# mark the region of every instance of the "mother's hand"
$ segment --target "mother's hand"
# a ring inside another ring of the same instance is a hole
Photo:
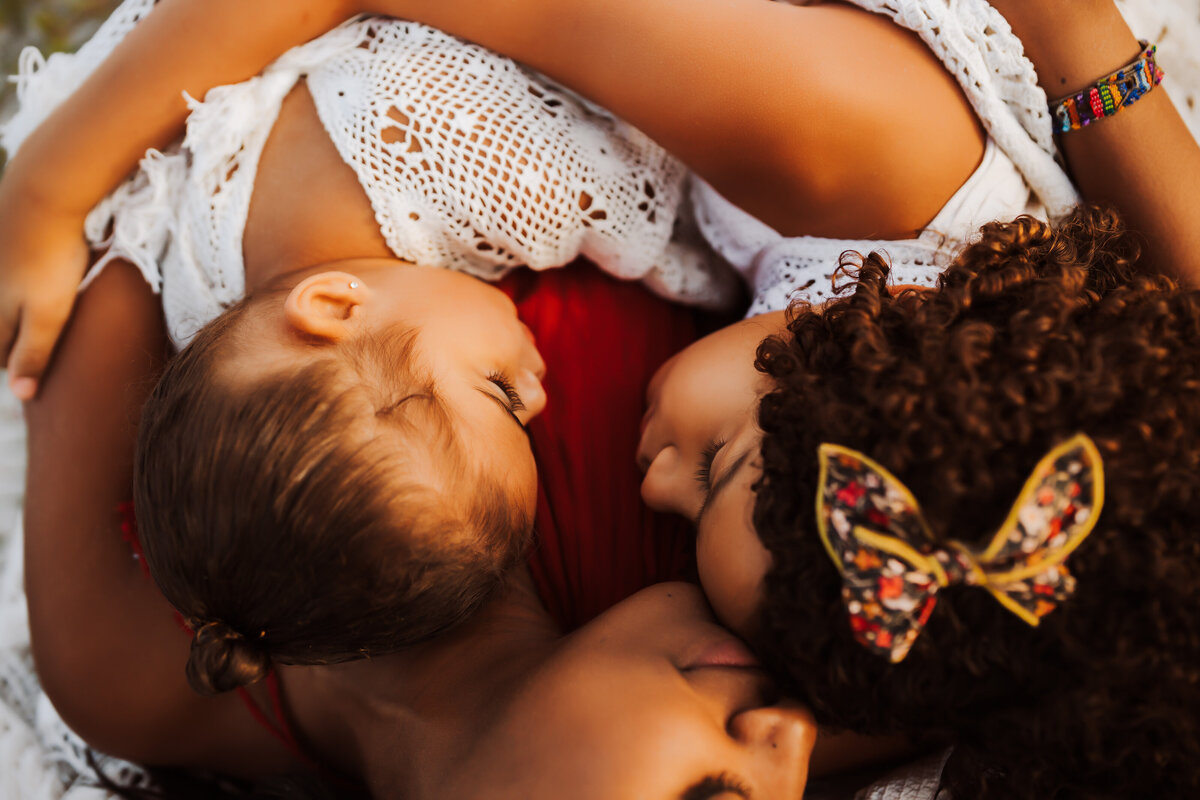
[[[87,266],[88,250],[84,240],[82,216],[56,207],[52,199],[31,190],[16,163],[0,183],[0,361],[7,361],[10,387],[23,402],[32,399],[74,303],[77,288]]]

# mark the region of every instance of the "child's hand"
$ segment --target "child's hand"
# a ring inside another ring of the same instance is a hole
[[[89,253],[83,234],[83,218],[77,214],[51,208],[17,187],[17,180],[0,181],[0,358],[7,362],[10,388],[20,400],[31,400],[71,311],[79,284],[86,269]]]

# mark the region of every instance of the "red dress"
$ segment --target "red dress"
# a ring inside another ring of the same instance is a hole
[[[542,272],[516,271],[499,284],[517,304],[520,317],[531,328],[548,369],[544,383],[548,398],[546,410],[529,425],[539,477],[536,542],[529,561],[538,593],[549,611],[565,630],[572,630],[646,585],[682,577],[691,556],[693,542],[684,519],[650,512],[640,500],[640,474],[635,462],[647,383],[660,364],[696,339],[697,327],[694,312],[655,296],[639,283],[621,282],[582,260],[563,268]]]

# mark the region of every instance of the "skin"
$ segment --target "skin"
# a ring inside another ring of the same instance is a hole
[[[1171,275],[1190,287],[1200,282],[1200,201],[1194,188],[1200,181],[1200,147],[1166,92],[1158,88],[1115,116],[1058,137],[1059,148],[1083,197],[1092,202],[1111,205],[1120,211],[1129,229],[1141,233],[1145,267]],[[1055,100],[1091,86],[1098,78],[1133,60],[1141,48],[1113,0],[1073,0],[1068,3],[1041,4],[1032,0],[993,0],[992,5],[1005,16],[1021,39],[1049,99]],[[1137,142],[1154,142],[1152,147],[1137,146]],[[1163,81],[1174,80],[1169,70]]]
[[[285,295],[272,295],[265,306],[257,307],[239,337],[253,345],[235,347],[225,368],[234,381],[251,382],[261,375],[300,367],[329,350],[360,339],[379,338],[394,328],[415,329],[417,370],[431,383],[443,406],[449,409],[456,439],[469,444],[471,474],[483,475],[532,516],[536,502],[536,469],[525,425],[545,408],[546,395],[541,383],[546,368],[528,328],[518,319],[515,306],[505,294],[475,278],[449,270],[405,265],[393,259],[353,259],[317,266]],[[404,399],[386,391],[380,395],[386,408],[364,409],[361,437],[370,438],[386,434],[390,428],[386,411]],[[446,469],[435,459],[427,471],[436,478]],[[417,415],[416,424],[433,424]],[[412,389],[401,387],[399,394],[408,396]]]
[[[778,312],[747,319],[711,334],[672,358],[660,368],[647,389],[647,410],[637,459],[645,473],[641,497],[653,509],[683,514],[693,520],[697,529],[697,561],[700,580],[720,619],[735,630],[747,631],[760,598],[758,587],[771,559],[754,532],[752,521],[753,493],[751,488],[758,475],[758,448],[761,436],[755,421],[758,402],[769,386],[765,377],[754,368],[754,353],[761,340],[784,329],[784,313]],[[699,479],[707,464],[708,480]]]
[[[729,198],[787,234],[903,238],[926,225],[979,161],[983,151],[983,133],[954,80],[916,37],[881,18],[837,3],[801,8],[758,0],[618,0],[559,3],[546,0],[431,2],[427,0],[385,0],[377,3],[295,0],[255,4],[193,0],[165,0],[84,86],[17,152],[0,184],[0,270],[8,290],[0,307],[0,356],[8,355],[11,385],[23,400],[34,396],[87,260],[80,238],[84,214],[132,168],[148,147],[163,147],[181,133],[187,112],[180,90],[200,98],[209,87],[250,77],[286,49],[361,11],[425,21],[522,61],[608,107],[672,151]],[[905,92],[892,90],[897,73],[905,76]],[[845,59],[845,41],[855,41],[855,58]],[[296,197],[317,197],[306,184]],[[233,40],[213,31],[237,30]],[[889,120],[882,136],[879,119]]]
[[[799,797],[815,732],[807,714],[779,697],[741,645],[714,621],[696,587],[667,584],[644,592],[568,638],[560,634],[541,605],[524,570],[504,593],[458,630],[396,656],[329,667],[283,667],[280,676],[297,734],[333,769],[362,779],[379,797],[557,798],[570,785],[573,797],[675,798],[707,776],[726,771],[759,797]],[[35,435],[30,486],[46,497],[51,483],[87,490],[67,503],[35,503],[29,521],[31,563],[51,560],[59,576],[52,585],[31,586],[31,613],[67,615],[42,621],[35,643],[40,675],[69,722],[101,747],[154,762],[215,764],[242,775],[297,768],[288,755],[247,714],[235,696],[199,697],[176,680],[188,646],[162,599],[103,520],[122,495],[121,473],[102,465],[126,429],[85,424],[86,418],[55,414],[80,386],[51,378],[46,393],[31,409]],[[144,310],[136,327],[163,337],[155,299],[133,268],[124,265],[102,275],[83,298],[58,367],[81,377],[95,362],[81,343],[130,343],[128,309],[111,304],[121,298]],[[157,358],[134,349],[103,349],[111,358],[95,365],[90,400],[102,408],[138,405],[140,398],[99,379],[106,368],[120,369],[134,387],[157,369]],[[47,459],[51,434],[84,448],[74,469]],[[44,657],[53,633],[91,663]],[[95,700],[115,696],[129,703],[126,715],[104,715]],[[99,521],[79,543],[63,542],[89,513]],[[81,601],[103,609],[89,616],[67,613]],[[108,653],[112,670],[99,669],[90,653]],[[99,679],[111,682],[86,696],[77,689]],[[139,602],[135,617],[116,613],[129,599]],[[62,559],[63,545],[79,550],[77,558]],[[136,647],[135,661],[115,657]]]
[[[733,3],[720,14],[674,4],[514,3],[462,3],[395,2],[374,9],[428,20],[517,56],[602,101],[674,149],[724,193],[760,215],[777,214],[781,232],[893,236],[916,229],[933,216],[979,160],[983,140],[953,81],[921,46],[874,19],[869,35],[850,20],[873,18],[840,6],[801,18],[779,4]],[[113,453],[131,453],[131,420],[164,348],[152,296],[134,284],[101,277],[81,302],[94,301],[63,343],[43,391],[50,395],[27,405],[31,431],[30,485],[27,499],[27,580],[37,665],[56,704],[76,729],[108,751],[157,763],[198,764],[251,775],[295,765],[245,714],[236,698],[195,698],[178,670],[187,648],[163,602],[143,580],[113,530],[113,506],[129,497],[125,463],[112,468]],[[6,283],[4,319],[26,345],[11,350],[19,395],[32,397],[66,311],[45,293],[52,284],[71,297],[86,256],[77,239],[83,215],[150,145],[161,145],[178,134],[184,114],[179,87],[199,97],[207,86],[248,76],[288,46],[309,37],[360,7],[290,0],[283,11],[258,3],[251,15],[241,3],[167,1],[136,47],[125,48],[13,161],[0,188],[0,260]],[[369,205],[326,139],[300,136],[290,152],[279,128],[264,154],[245,240],[248,287],[263,285],[273,276],[349,258],[386,257]],[[878,143],[878,119],[887,102],[925,109],[924,115],[888,114],[890,148],[863,159],[864,144]],[[825,100],[847,104],[837,127],[800,124]],[[320,734],[338,726],[303,726],[322,754],[335,755],[349,746]],[[890,89],[896,64],[891,58],[908,59],[909,75],[925,75],[900,95]],[[861,35],[879,36],[847,63],[841,42]],[[119,363],[121,380],[104,382],[117,372],[89,369],[100,353]],[[837,80],[808,81],[812,68],[837,61]],[[362,775],[369,743],[361,743],[360,754],[340,759]],[[299,164],[319,175],[290,183],[287,172]],[[146,323],[131,330],[125,325],[133,307],[143,309]],[[336,709],[367,713],[374,705],[347,701]],[[378,753],[371,763],[396,761],[396,750]],[[1158,212],[1169,228],[1178,228],[1169,208]],[[1070,33],[1085,36],[1087,20],[1081,18]],[[1153,96],[1124,114],[1132,121]],[[110,159],[98,169],[81,157]],[[178,47],[180,37],[204,47]],[[873,108],[869,119],[849,111]],[[761,91],[740,91],[749,82]]]
[[[697,518],[697,555],[701,580],[720,619],[743,634],[752,630],[754,610],[761,600],[760,586],[771,561],[753,529],[753,484],[757,477],[754,414],[763,390],[761,377],[751,369],[757,345],[752,329],[767,335],[784,331],[782,315],[768,315],[722,330],[695,344],[662,367],[648,390],[648,414],[638,458],[646,474],[641,493],[649,506]],[[1200,149],[1164,91],[1154,91],[1117,115],[1059,138],[1084,198],[1118,207],[1131,229],[1144,232],[1145,263],[1193,285],[1200,273],[1200,208],[1189,176],[1200,178]],[[1056,98],[1086,86],[1136,56],[1141,48],[1110,0],[1086,0],[1053,6],[1021,0],[994,0],[1023,41],[1048,96]],[[706,446],[714,439],[727,442],[712,461],[710,486],[718,486],[727,475],[734,475],[708,503],[703,519],[698,517],[709,491],[694,478]],[[1157,141],[1154,148],[1135,146],[1148,138]]]
[[[90,259],[80,226],[89,209],[119,183],[149,148],[167,144],[179,135],[188,110],[182,91],[198,97],[213,86],[245,79],[290,47],[322,33],[355,13],[350,4],[328,0],[269,0],[248,5],[237,0],[194,2],[168,0],[128,37],[129,44],[104,62],[78,92],[75,102],[63,103],[8,164],[0,188],[0,265],[7,286],[0,304],[0,356],[7,354],[12,390],[23,401],[33,397],[75,300],[76,289]]]
[[[202,698],[188,687],[182,668],[189,649],[170,608],[130,556],[115,509],[131,497],[131,467],[138,414],[170,351],[158,301],[132,266],[119,262],[108,267],[81,296],[41,393],[25,406],[30,435],[26,504],[26,582],[33,647],[40,679],[61,715],[84,739],[107,752],[145,763],[195,765],[251,777],[306,768],[248,715],[236,695]],[[449,398],[455,434],[463,440],[488,443],[470,451],[476,465],[491,472],[515,501],[532,508],[537,484],[528,439],[520,428],[545,406],[539,379],[544,366],[507,296],[482,282],[455,272],[419,268],[391,257],[381,239],[369,201],[325,134],[303,86],[285,100],[280,121],[263,151],[244,239],[247,292],[279,292],[250,314],[242,333],[254,341],[251,347],[234,347],[225,366],[233,380],[297,365],[315,350],[334,348],[353,337],[409,325],[421,328],[415,345],[419,364]],[[525,408],[520,410],[490,376],[505,372]],[[269,706],[265,689],[251,686],[260,708]],[[447,358],[425,358],[423,354],[445,348]]]
[[[559,798],[568,786],[573,798],[661,800],[677,798],[709,776],[725,774],[740,789],[700,797],[800,797],[817,731],[808,712],[780,696],[743,645],[715,622],[696,586],[663,583],[631,597],[567,638],[556,632],[523,576],[461,631],[393,657],[305,671],[299,685],[297,718],[312,734],[364,743],[368,788],[379,797]],[[318,701],[328,694],[353,695],[373,712],[348,716],[329,713],[330,704]]]
[[[750,714],[727,736],[723,723],[752,708],[775,709],[762,695],[765,680],[756,670],[702,670],[700,686],[710,697],[682,692],[681,674],[670,667],[699,647],[734,641],[709,619],[693,624],[672,615],[643,610],[619,615],[629,625],[645,619],[639,646],[660,648],[634,657],[613,649],[611,627],[569,641],[593,641],[563,656],[563,670],[540,668],[562,639],[527,585],[439,643],[413,649],[411,656],[321,668],[284,668],[280,676],[298,736],[326,763],[388,795],[390,787],[411,786],[415,796],[490,796],[497,781],[516,797],[562,797],[562,788],[523,786],[504,768],[550,758],[556,743],[576,743],[575,773],[556,773],[568,785],[594,786],[598,796],[654,797],[641,788],[675,797],[704,776],[696,766],[729,771],[767,797],[799,786],[807,752],[793,750],[785,770],[735,738],[759,735]],[[29,600],[38,668],[57,707],[73,727],[106,751],[151,763],[201,765],[251,777],[301,768],[229,695],[203,699],[189,690],[181,672],[188,648],[167,607],[114,533],[113,508],[128,497],[129,469],[111,470],[112,452],[132,453],[132,427],[98,420],[135,420],[143,393],[130,394],[126,386],[149,388],[162,360],[130,357],[151,347],[166,352],[156,299],[127,264],[107,269],[85,294],[41,397],[27,406],[31,425],[27,539]],[[400,324],[421,324],[420,352],[427,341],[458,351],[458,358],[423,365],[439,371],[436,379],[491,426],[479,435],[524,437],[496,402],[482,395],[490,369],[539,371],[507,299],[472,278],[378,259],[373,237],[345,236],[338,251],[303,235],[282,237],[307,210],[298,197],[323,197],[343,214],[371,213],[361,189],[342,180],[346,169],[325,137],[306,137],[313,149],[286,138],[286,128],[266,146],[245,241],[249,290],[290,288],[246,325],[256,345],[230,357],[231,374],[286,367],[308,350]],[[473,312],[494,315],[486,329],[504,328],[508,347],[480,361],[481,332],[458,339],[450,308],[425,309],[403,299],[479,291]],[[675,772],[659,759],[635,774],[623,768],[631,750],[649,752],[675,741],[688,741],[689,755]],[[290,183],[291,164],[323,160],[327,182]],[[611,693],[631,669],[648,678],[623,707]],[[98,352],[124,363],[115,382],[95,364]],[[285,108],[304,118],[309,101],[299,90]],[[534,723],[552,710],[565,715],[543,735]],[[807,716],[785,704],[770,712],[807,725]],[[518,386],[531,413],[541,404],[536,388]],[[694,588],[690,592],[688,619],[705,608]],[[146,322],[132,331],[125,319],[135,307]],[[265,246],[274,238],[288,243],[284,258]],[[452,778],[462,789],[438,795]],[[267,705],[262,687],[251,687],[261,706]],[[653,716],[633,715],[654,700]],[[619,778],[627,782],[616,788],[601,781]],[[504,732],[525,729],[526,741]]]
[[[133,266],[114,263],[81,295],[42,393],[24,408],[29,432],[25,513],[25,582],[33,656],[41,685],[66,723],[98,750],[150,763],[208,765],[236,775],[270,774],[295,768],[295,760],[265,729],[253,723],[235,694],[206,698],[191,691],[182,674],[190,642],[180,631],[172,610],[121,539],[118,506],[131,497],[133,445],[139,411],[170,352],[159,302]]]

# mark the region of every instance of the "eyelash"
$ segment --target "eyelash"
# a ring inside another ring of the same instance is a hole
[[[495,372],[489,375],[489,380],[503,391],[509,402],[511,408],[514,412],[518,411],[522,411],[526,409],[525,405],[511,380],[505,375],[499,372]]]
[[[702,452],[701,458],[695,474],[695,478],[703,488],[707,495],[711,491],[711,473],[712,465],[716,455],[724,445],[723,441],[714,439],[708,443]]]
[[[748,799],[750,795],[748,788],[740,780],[725,772],[719,774],[707,776],[687,793],[688,800],[692,799],[701,800],[714,798],[724,794],[732,794]]]

